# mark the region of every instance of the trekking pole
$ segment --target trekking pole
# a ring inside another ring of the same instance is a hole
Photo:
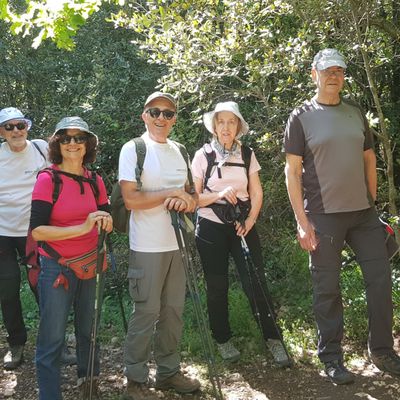
[[[252,277],[251,272],[252,271],[257,280],[259,287],[263,297],[268,309],[268,312],[270,316],[281,343],[288,358],[290,365],[294,364],[290,355],[284,342],[283,337],[279,328],[277,324],[276,319],[274,313],[273,306],[271,305],[260,278],[257,269],[252,260],[250,251],[244,236],[240,236],[241,242],[242,251],[246,262],[247,271],[252,288],[254,305],[258,324],[262,335],[263,336],[260,314],[256,299],[256,293],[254,285],[254,281]]]
[[[98,236],[97,250],[96,273],[96,285],[94,309],[94,317],[92,327],[90,348],[89,351],[89,367],[87,372],[86,383],[89,374],[89,388],[86,384],[86,388],[89,392],[88,400],[92,400],[93,396],[93,388],[94,368],[96,348],[97,334],[97,327],[100,317],[102,298],[102,285],[103,269],[104,257],[106,256],[105,249],[106,232],[104,229],[100,229],[100,232]],[[84,399],[87,395],[86,389],[84,392]]]
[[[198,288],[196,274],[192,259],[189,254],[188,249],[189,242],[188,237],[188,224],[185,220],[185,215],[172,210],[170,214],[185,272],[187,284],[192,301],[196,319],[198,324],[203,351],[207,364],[210,381],[211,382],[214,394],[216,400],[224,400],[221,388],[221,386],[215,363],[215,358],[212,341],[204,313],[201,306],[199,289]]]

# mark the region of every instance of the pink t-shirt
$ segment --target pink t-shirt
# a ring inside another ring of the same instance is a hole
[[[208,188],[213,192],[219,192],[230,186],[237,190],[237,197],[242,200],[246,200],[250,197],[247,190],[248,182],[246,167],[228,166],[223,165],[221,168],[221,179],[218,177],[217,166],[214,166],[207,184]],[[192,174],[195,179],[201,179],[204,184],[204,179],[208,163],[202,147],[196,152],[191,165]],[[199,216],[221,224],[222,222],[209,207],[203,207],[198,210]],[[250,175],[260,170],[261,168],[255,156],[254,152],[252,152],[249,169],[249,175]],[[230,156],[226,162],[239,163],[244,163],[240,153],[236,156]],[[215,161],[219,161],[223,158],[217,151]],[[211,151],[211,147],[207,145],[207,151]]]
[[[49,225],[61,227],[65,227],[82,224],[86,219],[89,213],[96,211],[99,205],[103,205],[108,203],[108,199],[104,183],[101,177],[97,175],[97,182],[99,190],[99,198],[97,203],[89,182],[83,182],[84,192],[82,195],[79,183],[73,179],[64,175],[60,174],[61,182],[59,196],[51,211]],[[96,248],[98,235],[96,226],[88,233],[81,236],[64,240],[52,241],[47,241],[48,244],[62,256],[68,258],[76,257],[84,254]],[[38,177],[32,195],[32,200],[40,200],[52,203],[53,187],[52,177],[50,173],[41,173]],[[47,255],[43,249],[39,248],[40,254]],[[89,173],[85,169],[85,176],[89,178]],[[55,164],[50,167],[54,169],[59,169]]]

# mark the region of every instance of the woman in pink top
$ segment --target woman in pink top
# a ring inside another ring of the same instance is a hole
[[[240,353],[230,340],[232,336],[229,323],[228,306],[228,294],[229,282],[228,277],[229,255],[233,257],[245,292],[248,298],[257,322],[261,327],[263,335],[276,363],[280,366],[288,366],[290,361],[280,339],[281,335],[274,321],[272,302],[266,284],[260,241],[255,226],[256,221],[261,208],[263,195],[258,173],[260,167],[252,150],[241,145],[239,138],[248,132],[249,128],[239,110],[237,103],[231,101],[217,104],[214,110],[205,114],[203,118],[205,126],[213,135],[211,143],[197,151],[192,162],[192,168],[195,186],[199,197],[199,206],[196,233],[196,243],[201,259],[207,285],[207,302],[211,330],[223,359],[231,362],[239,359]],[[250,252],[255,271],[247,265],[240,242],[243,235]]]
[[[78,279],[71,269],[58,263],[50,254],[52,249],[64,258],[72,258],[84,255],[96,248],[98,237],[98,226],[110,233],[112,229],[112,221],[109,211],[108,199],[103,180],[97,175],[95,183],[91,172],[85,166],[95,160],[98,142],[97,136],[90,131],[87,123],[79,117],[65,117],[57,124],[56,129],[49,142],[49,158],[56,173],[44,171],[39,175],[32,194],[31,226],[33,238],[40,243],[40,258],[41,270],[38,282],[40,309],[40,321],[37,340],[36,357],[36,366],[40,400],[61,400],[60,359],[63,347],[68,316],[72,305],[74,309],[78,378],[78,384],[84,382],[87,375],[96,286],[96,278],[84,280]],[[58,197],[54,203],[55,186],[54,180],[56,175],[61,179]],[[96,349],[94,368],[95,377],[99,376],[99,366],[98,345]],[[97,379],[94,388],[97,392]]]

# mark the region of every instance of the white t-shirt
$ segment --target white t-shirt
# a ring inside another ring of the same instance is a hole
[[[142,184],[141,191],[155,191],[174,188],[183,188],[187,179],[187,166],[178,147],[171,141],[167,139],[167,143],[159,143],[152,140],[147,132],[141,136],[146,144],[146,152],[141,179]],[[179,249],[177,243],[169,212],[162,205],[150,209],[140,210],[132,210],[130,220],[130,231],[129,236],[130,244],[130,248],[135,251],[146,252],[165,252]],[[119,181],[123,180],[132,182],[136,182],[135,169],[137,162],[135,144],[132,140],[122,146],[119,161]]]
[[[49,164],[38,151],[31,141],[27,141],[27,145],[25,149],[20,152],[12,152],[7,142],[2,143],[0,147],[0,236],[21,237],[26,236],[29,224],[32,192],[38,171],[48,166]],[[43,140],[38,139],[34,141],[39,147],[44,155],[47,157],[47,142]]]

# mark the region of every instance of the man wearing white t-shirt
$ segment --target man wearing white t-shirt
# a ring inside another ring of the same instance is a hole
[[[119,163],[119,182],[126,207],[131,211],[129,235],[130,246],[129,269],[128,274],[130,294],[135,304],[129,323],[124,352],[125,374],[129,380],[124,398],[128,400],[149,400],[158,398],[147,387],[149,369],[147,364],[150,359],[154,328],[154,356],[157,366],[155,389],[167,390],[171,388],[180,393],[190,393],[199,389],[200,385],[198,381],[184,376],[180,371],[180,359],[177,349],[183,326],[182,316],[185,296],[185,272],[168,210],[191,212],[196,208],[196,197],[187,192],[187,165],[177,145],[167,138],[176,120],[176,102],[172,95],[156,91],[147,98],[142,115],[147,130],[142,136],[146,146],[146,152],[141,179],[142,187],[138,190],[135,173],[137,162],[135,143],[131,141],[125,144],[121,151]]]
[[[28,132],[32,124],[30,120],[24,117],[21,111],[11,106],[0,111],[0,136],[5,140],[0,145],[0,279],[0,296],[3,322],[8,334],[7,340],[10,348],[4,359],[4,368],[10,370],[17,368],[23,360],[23,351],[27,335],[22,313],[20,297],[20,285],[21,279],[18,255],[21,260],[25,255],[25,247],[30,215],[31,195],[38,171],[48,165],[47,158],[47,143],[43,140],[37,140],[31,141],[27,140]]]

